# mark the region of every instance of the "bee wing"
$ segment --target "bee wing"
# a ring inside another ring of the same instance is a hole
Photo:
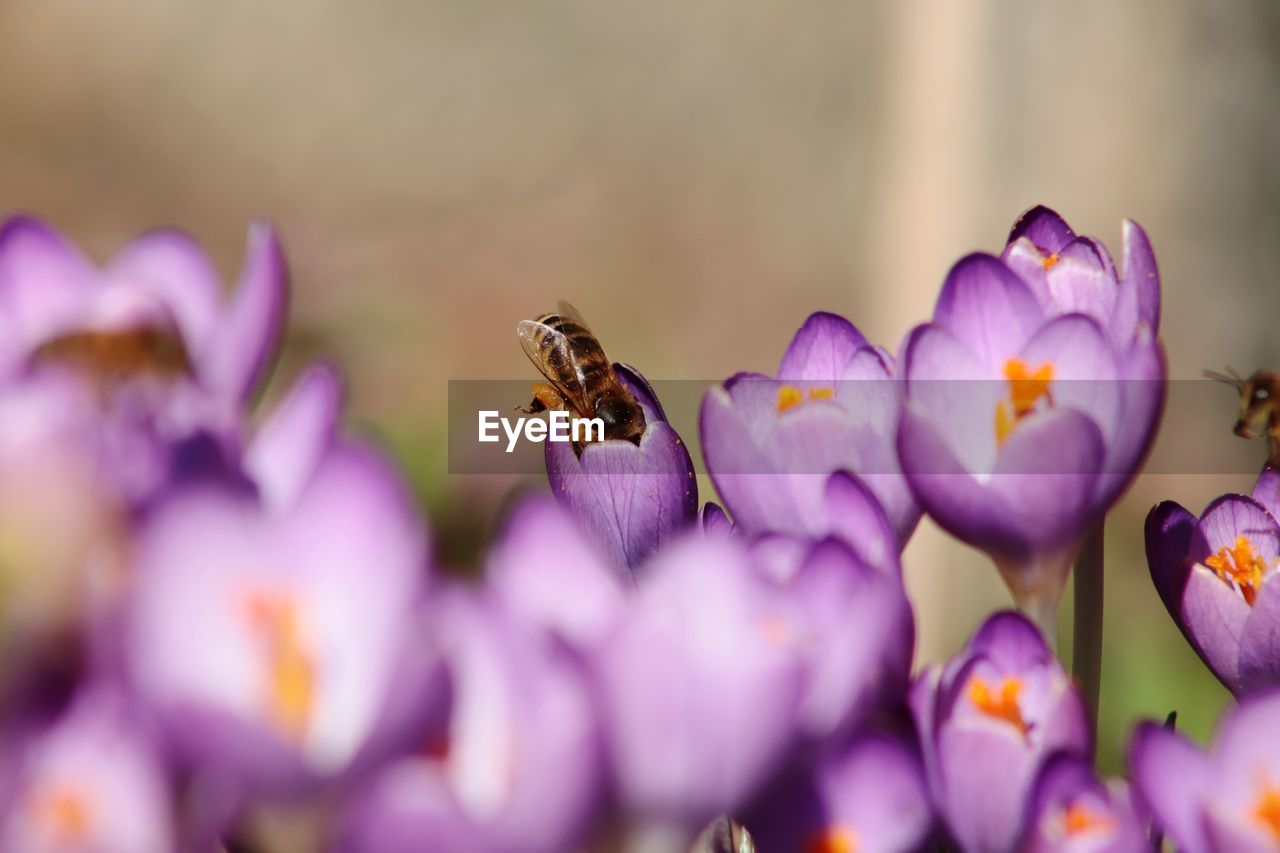
[[[594,335],[586,321],[576,307],[567,301],[562,299],[557,302],[557,313],[562,319],[571,321],[579,326],[586,331]]]
[[[517,334],[525,354],[544,377],[579,411],[585,411],[585,400],[582,391],[582,376],[568,339],[563,333],[546,324],[532,320],[523,320],[517,324]],[[566,376],[573,376],[578,380],[571,384],[566,381]],[[561,371],[556,371],[556,365],[562,365]]]

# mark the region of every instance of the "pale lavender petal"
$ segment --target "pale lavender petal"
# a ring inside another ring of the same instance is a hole
[[[1280,522],[1280,468],[1269,464],[1264,467],[1255,484],[1251,496],[1275,518]]]
[[[1179,849],[1194,853],[1206,853],[1210,849],[1204,836],[1202,820],[1208,786],[1212,784],[1207,756],[1188,740],[1173,731],[1153,723],[1142,723],[1135,731],[1129,749],[1129,765],[1138,797],[1153,815],[1156,823],[1175,843]]]
[[[1139,320],[1144,323],[1154,332],[1159,328],[1161,305],[1160,279],[1156,261],[1149,239],[1144,229],[1135,222],[1125,219],[1122,224],[1124,267],[1122,286],[1132,288],[1137,292]]]
[[[1240,594],[1207,568],[1197,565],[1191,570],[1182,599],[1182,617],[1188,633],[1196,638],[1196,645],[1206,663],[1230,690],[1237,690],[1240,684],[1239,663],[1241,638],[1250,609]]]
[[[282,507],[291,503],[312,473],[321,456],[334,440],[341,415],[344,394],[341,379],[331,366],[320,364],[307,370],[263,425],[246,450],[244,465],[267,505]]]
[[[177,323],[189,351],[199,352],[208,344],[217,327],[221,300],[221,285],[217,272],[203,250],[188,234],[172,229],[147,234],[131,242],[114,257],[106,270],[107,287],[136,289],[153,296],[166,306]]]
[[[79,250],[41,222],[18,215],[8,220],[0,229],[0,321],[5,332],[5,349],[20,357],[49,338],[70,330],[82,319],[100,284],[97,271]]]
[[[933,322],[947,329],[970,349],[992,377],[999,376],[1007,359],[1017,355],[1045,317],[1036,298],[1020,278],[997,258],[981,253],[968,255],[950,269],[936,305]]]
[[[833,380],[842,378],[846,367],[858,351],[870,346],[862,334],[845,318],[826,312],[816,312],[810,316],[796,333],[781,360],[777,377],[783,381],[802,380]]]
[[[1020,215],[1012,228],[1007,242],[1011,243],[1024,236],[1030,240],[1039,248],[1047,252],[1059,252],[1077,236],[1067,223],[1054,211],[1042,205],[1038,205],[1029,209]]]
[[[1280,584],[1274,570],[1264,583],[1245,624],[1240,640],[1239,677],[1242,691],[1252,691],[1269,687],[1280,686]]]

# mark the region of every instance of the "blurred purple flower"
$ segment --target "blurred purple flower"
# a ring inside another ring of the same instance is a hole
[[[1092,737],[1083,700],[1034,625],[1017,613],[1001,611],[988,619],[961,653],[942,667],[932,667],[920,675],[912,690],[911,703],[920,737],[933,798],[954,839],[966,850],[1009,850],[1017,839],[1033,783],[1045,760],[1056,751],[1086,757],[1092,749]]]
[[[22,216],[10,218],[0,230],[0,373],[7,374],[30,367],[33,361],[69,361],[95,371],[148,373],[166,362],[184,362],[196,384],[209,395],[232,404],[247,401],[275,350],[282,330],[287,292],[287,273],[275,233],[269,225],[256,224],[250,228],[244,268],[232,299],[224,303],[216,270],[199,246],[188,236],[175,230],[156,231],[136,239],[101,270],[51,228]],[[73,345],[73,337],[87,332],[99,335],[93,347]],[[127,338],[133,332],[150,332],[150,337]]]
[[[258,792],[292,793],[338,778],[385,753],[430,710],[439,687],[440,670],[419,629],[427,565],[426,533],[401,482],[374,453],[339,442],[327,448],[292,501],[283,507],[257,501],[252,494],[213,483],[184,488],[155,508],[137,542],[133,586],[126,618],[123,644],[126,669],[141,701],[154,712],[185,763]]]
[[[1163,402],[1165,370],[1162,349],[1147,321],[1155,321],[1158,291],[1148,247],[1137,226],[1129,226],[1128,278],[1100,282],[1081,271],[1100,257],[1094,241],[1063,242],[1070,229],[1044,211],[1028,215],[1014,231],[1011,258],[1041,247],[1059,250],[1067,260],[1045,258],[1040,271],[1049,277],[1039,290],[995,256],[972,253],[951,268],[936,305],[933,321],[915,329],[904,342],[902,360],[908,395],[897,442],[903,469],[919,503],[949,532],[992,555],[1020,606],[1048,625],[1082,538],[1127,486],[1153,440]],[[1139,278],[1147,295],[1132,299],[1145,307],[1137,320],[1110,320],[1103,309],[1120,298],[1084,304],[1087,287],[1110,286],[1137,292]],[[1066,263],[1061,281],[1053,270]]]
[[[1280,470],[1267,466],[1261,474],[1251,496],[1225,495],[1212,502],[1199,519],[1175,502],[1165,502],[1152,509],[1146,523],[1146,549],[1151,576],[1168,611],[1202,659],[1229,690],[1238,695],[1263,687],[1280,685],[1280,583],[1277,562],[1280,551]]]
[[[118,694],[103,688],[91,688],[84,690],[58,721],[16,743],[6,744],[0,763],[4,765],[4,787],[0,797],[0,849],[17,853],[54,853],[73,850],[100,853],[169,853],[176,849],[169,779],[151,740],[130,717]]]
[[[647,426],[638,446],[621,439],[588,444],[578,456],[570,443],[545,442],[545,454],[549,483],[555,498],[578,519],[593,540],[623,569],[633,569],[656,550],[661,543],[694,523],[698,509],[696,480],[692,460],[682,438],[671,428],[650,384],[636,369],[624,364],[613,365],[618,379],[643,408]]]
[[[1058,754],[1047,761],[1036,782],[1029,800],[1024,832],[1018,847],[1024,853],[1069,853],[1073,851],[1094,851],[1098,853],[1132,853],[1155,849],[1148,836],[1148,820],[1140,814],[1128,785],[1122,781],[1106,782],[1100,780],[1088,762],[1070,754]]]
[[[846,471],[859,475],[872,489],[893,522],[897,538],[904,546],[921,515],[900,473],[893,443],[900,411],[900,390],[889,355],[872,345],[846,319],[830,313],[814,313],[797,332],[783,356],[776,379],[754,374],[740,374],[710,390],[703,400],[700,427],[707,468],[736,525],[748,533],[776,532],[801,535],[821,535],[827,531],[819,528],[825,484],[831,472]]]
[[[417,755],[393,761],[356,800],[347,821],[343,850],[361,853],[422,850],[425,843],[440,850],[543,851],[550,853],[573,849],[590,828],[601,800],[602,759],[592,698],[577,661],[548,634],[512,615],[494,597],[459,590],[445,595],[435,611],[451,678],[453,708],[444,740]]]
[[[806,774],[781,780],[747,813],[744,822],[761,851],[805,851],[809,853],[887,853],[920,849],[932,828],[933,818],[920,758],[901,742],[879,735],[864,735],[822,756]]]
[[[1128,752],[1135,790],[1177,849],[1186,853],[1229,853],[1274,850],[1280,845],[1280,736],[1280,693],[1271,691],[1253,696],[1227,712],[1219,727],[1208,754],[1171,729],[1148,722],[1137,727]]]
[[[674,827],[687,845],[712,818],[741,807],[776,770],[793,742],[797,717],[804,698],[804,666],[794,642],[799,613],[769,580],[754,570],[746,546],[735,538],[692,536],[664,548],[642,572],[640,587],[618,628],[600,642],[591,660],[601,695],[604,726],[622,808],[636,823]]]

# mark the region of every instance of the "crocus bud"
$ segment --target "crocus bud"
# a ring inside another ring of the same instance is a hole
[[[571,443],[546,442],[545,453],[549,483],[556,498],[581,523],[591,539],[622,569],[631,571],[655,551],[661,543],[695,523],[698,508],[696,480],[692,460],[683,440],[671,427],[651,386],[635,369],[623,364],[613,365],[617,378],[643,409],[647,426],[638,445],[619,439],[587,444],[578,455]]]
[[[1017,613],[1003,612],[990,617],[960,654],[941,668],[934,667],[920,675],[912,691],[911,701],[934,800],[954,840],[965,850],[1011,850],[1019,835],[1028,796],[1044,761],[1056,751],[1084,757],[1092,751],[1092,737],[1083,700],[1034,625]]]
[[[1059,754],[1048,760],[1037,779],[1029,801],[1024,831],[1018,849],[1027,853],[1065,853],[1085,849],[1102,853],[1135,853],[1154,850],[1148,831],[1148,821],[1135,802],[1128,784],[1121,780],[1103,782],[1086,761],[1068,754]]]
[[[1164,502],[1153,509],[1146,522],[1146,549],[1152,579],[1171,616],[1205,663],[1228,689],[1238,695],[1261,688],[1280,685],[1280,583],[1277,562],[1280,552],[1280,471],[1269,466],[1261,474],[1251,496],[1225,495],[1212,502],[1198,519],[1177,503]]]

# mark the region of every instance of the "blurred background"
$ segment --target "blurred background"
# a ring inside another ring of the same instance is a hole
[[[266,215],[281,227],[295,277],[291,338],[268,397],[285,388],[308,358],[333,357],[346,367],[357,425],[381,435],[409,468],[450,562],[471,563],[509,491],[542,483],[447,474],[446,380],[531,376],[512,327],[568,297],[583,311],[614,357],[637,364],[652,378],[716,380],[739,370],[772,371],[791,334],[813,309],[837,310],[889,348],[929,313],[948,264],[972,249],[998,250],[1018,212],[1043,202],[1117,250],[1122,216],[1142,222],[1155,244],[1164,279],[1163,335],[1175,379],[1229,363],[1243,370],[1280,363],[1280,7],[1269,0],[1143,0],[1121,4],[906,0],[885,3],[705,0],[594,3],[541,0],[321,0],[303,5],[249,2],[64,4],[6,0],[0,21],[0,207],[38,212],[103,260],[132,235],[161,223],[183,226],[207,246],[229,280],[238,268],[247,220]],[[1134,718],[1180,711],[1179,726],[1203,739],[1227,699],[1169,620],[1150,583],[1140,540],[1144,514],[1158,499],[1175,498],[1197,512],[1217,493],[1250,488],[1250,476],[1142,477],[1108,522],[1107,634],[1100,747],[1104,768],[1117,770],[1123,735]],[[906,553],[908,580],[920,623],[922,661],[948,656],[1007,594],[985,561],[924,525]],[[1194,440],[1229,443],[1234,400],[1224,389],[1220,428]]]

